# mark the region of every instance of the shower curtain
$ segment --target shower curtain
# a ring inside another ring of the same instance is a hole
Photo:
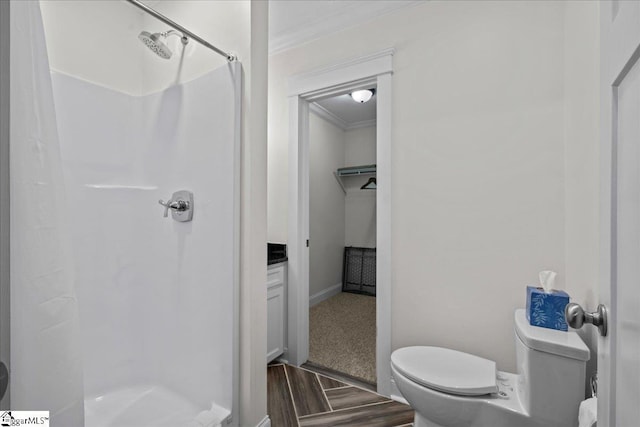
[[[10,47],[11,93],[11,133],[10,138],[11,198],[11,410],[50,410],[51,426],[71,427],[84,425],[82,362],[79,334],[78,312],[74,288],[74,276],[70,247],[69,228],[66,224],[63,178],[50,72],[39,1],[11,1],[11,42]]]

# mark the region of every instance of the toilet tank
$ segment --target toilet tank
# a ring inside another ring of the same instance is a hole
[[[515,313],[515,334],[518,380],[518,395],[525,410],[533,417],[537,417],[547,426],[564,426],[577,425],[577,417],[580,402],[584,399],[586,362],[590,359],[590,351],[580,337],[573,331],[566,332],[533,326],[527,321],[524,309],[518,309]]]

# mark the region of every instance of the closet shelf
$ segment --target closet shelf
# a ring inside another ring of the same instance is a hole
[[[348,177],[366,175],[376,175],[376,165],[374,164],[372,165],[366,165],[346,167],[337,169],[334,173],[335,178],[341,187],[344,193],[346,194],[346,190],[344,184],[342,180],[344,177]]]
[[[337,169],[336,174],[341,177],[345,176],[349,176],[369,174],[376,174],[376,165],[374,164],[372,165],[354,166],[342,168]]]

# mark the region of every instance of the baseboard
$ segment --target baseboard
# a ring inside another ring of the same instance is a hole
[[[317,293],[309,297],[309,306],[312,307],[325,300],[340,293],[342,290],[342,282],[335,285]]]
[[[269,417],[268,415],[263,418],[263,420],[255,427],[271,427],[271,422]]]
[[[391,389],[390,398],[393,400],[409,405],[407,401],[402,395],[397,386],[394,379],[392,377],[391,382]]]
[[[282,356],[283,357],[278,357],[271,362],[272,364],[275,363],[286,364],[290,364],[288,359],[286,357]]]

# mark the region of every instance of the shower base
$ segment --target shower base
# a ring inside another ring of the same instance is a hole
[[[85,398],[85,427],[174,427],[178,426],[191,427],[209,427],[218,426],[231,412],[214,404],[210,411],[203,412],[201,407],[196,405],[182,396],[166,388],[159,386],[139,386],[119,389],[102,395]]]

